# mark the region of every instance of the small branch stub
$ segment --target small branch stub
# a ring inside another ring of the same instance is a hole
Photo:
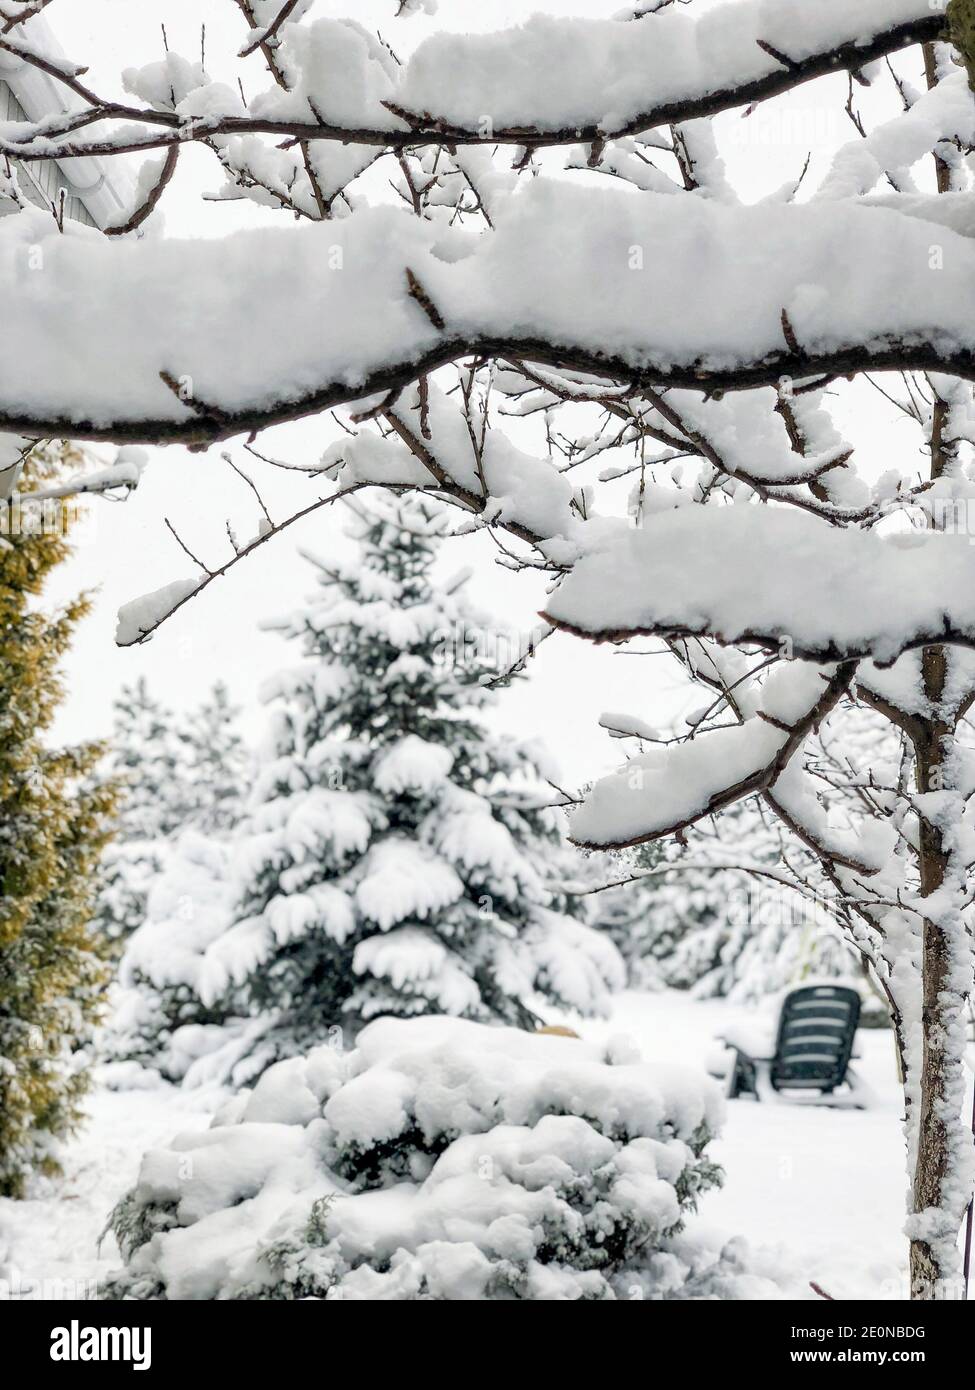
[[[442,315],[430,298],[426,290],[410,268],[406,268],[406,274],[409,294],[418,304],[431,322],[437,329],[442,331],[445,327],[445,321]]]

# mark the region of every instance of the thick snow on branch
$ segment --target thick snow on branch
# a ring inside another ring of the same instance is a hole
[[[618,771],[596,783],[569,821],[574,842],[589,847],[618,847],[667,836],[744,797],[773,785],[812,726],[837,700],[849,675],[800,662],[778,667],[760,692],[752,717],[666,749],[655,748],[632,759]]]
[[[755,102],[830,72],[856,69],[910,44],[939,38],[945,25],[942,9],[924,0],[735,0],[693,17],[677,6],[627,22],[534,15],[520,26],[485,34],[435,34],[421,43],[404,67],[355,20],[333,18],[295,23],[305,6],[292,9],[273,36],[274,86],[245,107],[235,87],[210,81],[199,65],[176,56],[124,73],[127,90],[149,104],[147,109],[104,98],[75,83],[68,90],[87,101],[95,120],[138,121],[143,126],[73,142],[76,123],[11,133],[13,140],[32,144],[31,158],[166,144],[259,133],[399,148],[426,142],[561,144],[630,134]],[[242,48],[245,55],[269,37],[269,26],[257,26]]]
[[[115,462],[107,467],[75,474],[61,482],[50,484],[33,491],[30,495],[33,500],[65,498],[87,494],[129,493],[137,488],[149,461],[149,456],[144,450],[131,446],[119,449]]]
[[[722,471],[767,488],[788,486],[829,476],[835,482],[838,469],[849,459],[851,452],[824,411],[816,409],[814,396],[795,397],[789,402],[793,415],[802,415],[802,434],[811,452],[798,453],[786,425],[776,392],[771,389],[729,394],[720,400],[706,399],[698,392],[672,391],[656,399],[664,424],[669,423],[700,447],[703,456]],[[865,501],[860,489],[855,494],[848,479],[843,500]]]
[[[152,418],[179,433],[200,416],[214,423],[223,414],[276,408],[342,382],[338,395],[354,399],[370,373],[396,356],[418,357],[441,336],[406,292],[405,265],[429,256],[427,228],[389,207],[375,210],[309,238],[305,229],[247,232],[220,242],[165,240],[115,243],[79,227],[66,225],[63,237],[44,214],[22,213],[0,225],[0,276],[9,329],[21,340],[17,355],[6,360],[0,410],[104,427]]]
[[[884,666],[908,649],[944,641],[975,647],[975,553],[967,536],[915,531],[886,536],[836,527],[789,509],[740,505],[727,507],[691,507],[651,517],[643,528],[582,559],[549,600],[545,617],[554,624],[597,640],[618,640],[637,634],[681,636],[711,635],[726,643],[753,642],[812,660],[827,661],[871,657]]]
[[[703,101],[717,93],[784,79],[787,86],[796,80],[790,69],[847,46],[867,48],[879,37],[905,25],[918,33],[925,24],[934,33],[930,0],[804,0],[738,0],[709,10],[696,18],[676,7],[629,23],[534,15],[519,27],[491,34],[467,35],[439,33],[422,42],[407,66],[396,96],[397,104],[413,113],[432,112],[454,126],[471,129],[488,120],[497,128],[528,127],[548,131],[587,126],[614,133],[662,123],[659,115],[648,121],[646,113]],[[737,103],[754,99],[739,90]]]
[[[0,428],[15,433],[140,441],[210,442],[407,384],[418,374],[470,352],[512,354],[639,383],[732,388],[774,383],[779,376],[915,366],[975,377],[975,246],[968,238],[889,209],[841,203],[743,208],[650,194],[634,196],[539,178],[505,201],[498,227],[476,239],[460,229],[445,231],[391,207],[362,210],[327,226],[240,232],[219,242],[166,240],[109,242],[77,226],[59,234],[51,219],[26,211],[0,224],[0,296],[17,353],[8,355],[0,388]]]
[[[897,174],[899,187],[910,169],[943,140],[953,140],[965,145],[975,144],[975,107],[966,72],[962,69],[917,98],[909,110],[878,126],[863,138],[853,140],[841,148],[834,159],[831,170],[819,191],[820,198],[840,198],[869,192],[886,171]]]

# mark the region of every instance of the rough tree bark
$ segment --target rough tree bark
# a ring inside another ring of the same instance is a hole
[[[947,1249],[958,1234],[952,1229],[951,1204],[947,1188],[954,1154],[966,1140],[960,1107],[964,1086],[964,1048],[957,1049],[959,1025],[963,1017],[965,997],[956,986],[955,939],[940,913],[923,921],[921,969],[922,1007],[922,1051],[920,1063],[916,1161],[912,1181],[913,1214],[911,1223],[910,1270],[912,1298],[927,1300],[949,1297],[957,1271]],[[944,791],[951,774],[950,750],[955,736],[954,719],[937,715],[918,721],[915,734],[916,775],[918,794]],[[919,820],[919,864],[921,895],[925,900],[941,893],[948,883],[951,855],[943,824],[923,814]],[[943,710],[948,676],[948,657],[944,647],[925,649],[921,665],[924,692],[933,710]],[[937,1236],[918,1234],[918,1218],[927,1212],[926,1225],[935,1211],[943,1213]]]
[[[961,1111],[965,1092],[965,1012],[971,963],[961,959],[966,936],[960,914],[946,922],[942,911],[938,919],[924,917],[921,956],[922,1029],[915,1161],[912,1182],[910,1277],[912,1299],[935,1300],[952,1296],[959,1273],[953,1254],[961,1217],[948,1189],[954,1164],[963,1162],[970,1139]],[[950,652],[943,646],[924,650],[921,667],[923,689],[932,716],[919,719],[912,730],[918,794],[947,791],[958,778],[953,753],[958,724],[969,701],[949,707]],[[943,894],[951,874],[951,849],[944,819],[934,820],[922,812],[919,818],[918,863],[922,898]],[[949,411],[936,395],[931,413],[930,474],[933,483],[952,471],[958,444],[950,438]],[[936,185],[939,195],[952,192],[952,169],[936,149],[934,156]],[[926,84],[930,91],[938,82],[936,51],[930,42],[923,47]],[[953,38],[961,26],[969,37],[972,8],[954,4],[952,18]],[[921,1214],[938,1211],[937,1232],[919,1230]]]

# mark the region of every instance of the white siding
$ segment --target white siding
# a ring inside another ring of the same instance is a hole
[[[21,190],[29,201],[42,208],[49,208],[57,203],[62,188],[66,193],[65,208],[68,217],[90,226],[95,226],[94,221],[59,166],[52,161],[33,161],[28,164],[18,163],[17,169]],[[6,83],[0,80],[0,120],[15,121],[27,121],[27,115]]]

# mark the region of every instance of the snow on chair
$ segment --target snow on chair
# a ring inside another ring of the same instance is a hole
[[[860,996],[849,986],[818,984],[792,990],[783,1001],[773,1054],[743,1039],[740,1032],[726,1035],[722,1040],[735,1054],[727,1080],[727,1095],[730,1100],[749,1093],[761,1101],[789,1091],[792,1102],[863,1108],[869,1099],[867,1089],[850,1066],[860,1009]],[[835,1091],[844,1085],[846,1089],[838,1096]]]

